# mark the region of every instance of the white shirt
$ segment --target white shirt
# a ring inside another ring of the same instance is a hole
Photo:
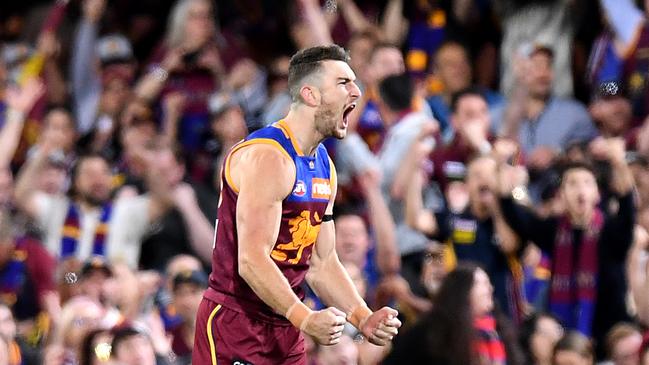
[[[112,212],[108,224],[108,233],[106,239],[106,256],[112,262],[123,262],[132,268],[136,268],[139,260],[141,242],[149,226],[149,206],[150,200],[147,195],[132,197],[125,197],[113,202]],[[44,233],[44,243],[49,252],[58,257],[61,251],[62,230],[71,200],[66,195],[52,195],[40,192],[36,194],[37,222]],[[95,235],[96,228],[100,221],[101,207],[89,211],[79,210],[80,235],[77,248],[76,257],[83,261],[91,256]]]

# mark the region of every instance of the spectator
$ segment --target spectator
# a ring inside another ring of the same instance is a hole
[[[405,67],[403,57],[400,50],[394,45],[378,43],[371,52],[365,76],[363,98],[359,103],[359,111],[354,115],[358,116],[358,124],[351,123],[352,131],[356,126],[356,130],[367,144],[373,153],[378,153],[382,145],[387,128],[378,109],[379,87],[379,83],[385,78],[391,75],[399,75],[405,71]]]
[[[591,140],[596,136],[597,132],[591,121],[586,109],[579,103],[552,92],[552,86],[565,76],[555,77],[555,70],[552,64],[555,54],[554,50],[543,44],[521,46],[520,55],[514,57],[519,61],[512,66],[515,70],[519,89],[515,91],[504,106],[494,110],[492,130],[519,141],[527,157],[530,168],[546,169],[554,157],[571,143]]]
[[[180,149],[174,146],[163,145],[158,147],[157,167],[166,173],[164,184],[169,187],[171,193],[169,198],[173,204],[162,216],[155,220],[156,230],[146,237],[142,244],[142,252],[139,263],[141,268],[162,271],[170,258],[179,254],[190,254],[201,258],[204,263],[209,263],[212,256],[212,249],[214,228],[212,224],[216,218],[218,198],[202,185],[184,181],[185,173],[185,159]]]
[[[190,364],[194,340],[195,326],[195,321],[199,305],[201,301],[203,293],[207,287],[207,275],[201,271],[186,271],[176,275],[173,279],[173,303],[177,313],[182,319],[182,323],[171,331],[172,339],[172,349],[178,358],[176,362],[179,365]]]
[[[151,338],[145,333],[131,326],[124,327],[113,330],[113,337],[111,347],[111,359],[114,359],[117,363],[125,365],[168,365],[174,364],[167,359],[169,354],[156,354]]]
[[[522,364],[521,356],[514,338],[507,327],[506,320],[499,316],[494,317],[493,289],[485,272],[474,265],[460,265],[447,276],[434,300],[433,308],[419,323],[396,339],[393,350],[383,363],[388,364],[423,363],[452,365],[457,364],[503,363],[512,364]]]
[[[441,140],[429,157],[433,164],[433,178],[439,185],[444,194],[451,180],[462,180],[466,171],[466,166],[471,158],[481,155],[487,155],[491,150],[491,137],[489,131],[492,124],[485,96],[477,89],[463,89],[452,95],[451,104],[450,127],[454,132],[452,140],[446,142]]]
[[[112,271],[108,262],[103,256],[93,256],[85,262],[81,269],[79,282],[81,294],[98,303],[104,302],[104,291],[106,281],[112,276]]]
[[[563,329],[557,318],[550,314],[546,313],[534,313],[525,319],[521,325],[520,330],[520,343],[526,355],[526,363],[530,365],[552,365],[553,350],[556,344],[563,336]]]
[[[494,297],[502,309],[517,321],[522,315],[522,297],[520,291],[520,278],[515,277],[510,261],[517,256],[518,238],[507,225],[497,203],[497,194],[496,161],[487,157],[480,157],[469,163],[465,184],[468,196],[468,204],[457,212],[448,208],[438,212],[432,212],[423,208],[422,195],[422,175],[418,171],[409,178],[410,184],[405,204],[406,214],[406,222],[415,229],[440,242],[448,242],[445,259],[448,266],[452,267],[457,262],[472,261],[481,264],[494,286]]]
[[[12,309],[13,314],[18,321],[26,321],[34,323],[37,316],[42,312],[46,312],[51,309],[47,307],[48,299],[56,289],[53,279],[56,266],[54,259],[43,247],[40,242],[30,238],[18,236],[11,216],[8,211],[0,212],[0,301]]]
[[[446,143],[457,131],[451,121],[451,108],[454,95],[471,87],[473,75],[468,53],[462,44],[451,40],[443,43],[436,52],[433,61],[433,73],[441,82],[443,86],[443,90],[439,93],[428,98],[427,101],[433,113],[433,115],[438,121],[440,125],[440,129]],[[476,92],[480,92],[483,96],[490,107],[493,107],[503,102],[502,96],[489,90],[484,90],[475,88]]]
[[[511,169],[505,168],[500,178],[501,206],[506,221],[523,242],[532,241],[552,259],[552,274],[549,297],[549,310],[558,317],[564,326],[601,340],[612,325],[628,317],[624,301],[626,289],[615,280],[618,271],[623,265],[633,238],[634,212],[632,195],[633,183],[631,173],[624,159],[625,154],[624,141],[619,139],[607,139],[602,149],[613,170],[611,185],[617,197],[618,207],[616,212],[601,211],[597,206],[600,197],[594,174],[587,165],[577,163],[566,166],[562,172],[560,192],[566,211],[560,216],[552,215],[546,218],[541,218],[527,208],[515,203],[512,193]]]
[[[411,283],[417,283],[420,273],[422,253],[427,244],[428,240],[425,236],[409,227],[405,221],[403,206],[403,192],[406,186],[405,181],[400,173],[400,167],[410,148],[422,130],[433,123],[429,117],[422,112],[412,111],[411,106],[413,95],[413,82],[407,74],[386,77],[379,85],[381,97],[380,106],[381,114],[389,130],[379,156],[379,160],[382,171],[382,189],[391,213],[396,225],[396,234],[399,253],[401,254],[405,277]]]
[[[106,0],[84,0],[82,4],[82,16],[75,36],[70,67],[71,82],[75,117],[79,133],[83,136],[90,134],[105,134],[114,132],[120,114],[131,94],[130,87],[135,77],[136,65],[131,45],[128,39],[119,34],[112,34],[98,39],[100,23],[105,12]]]
[[[590,340],[581,333],[572,331],[567,333],[559,340],[554,349],[552,365],[595,365],[593,346]]]
[[[44,233],[44,242],[51,254],[61,258],[76,257],[83,260],[93,254],[106,256],[111,260],[123,260],[132,266],[136,265],[140,252],[141,240],[150,223],[162,215],[169,205],[168,201],[166,181],[152,175],[159,174],[151,164],[149,171],[152,190],[151,195],[119,199],[114,202],[110,197],[112,188],[109,162],[99,155],[82,156],[77,162],[72,174],[72,193],[68,196],[62,194],[48,195],[35,189],[36,176],[41,172],[47,157],[52,151],[50,144],[42,146],[36,154],[24,167],[16,188],[16,199],[21,209],[36,221]]]
[[[104,309],[97,303],[86,297],[79,296],[72,299],[63,307],[59,318],[56,318],[55,325],[55,329],[53,337],[56,341],[45,350],[46,358],[53,364],[72,364],[77,362],[80,357],[82,347],[82,343],[86,335],[100,326],[100,322],[104,313]],[[60,358],[63,362],[57,362],[48,357],[56,358]],[[56,352],[57,356],[52,355]]]
[[[627,134],[632,124],[632,112],[631,103],[626,98],[617,82],[607,82],[599,85],[597,92],[589,107],[589,111],[602,136],[607,137],[627,137]]]
[[[513,0],[500,0],[496,3],[500,9],[501,24],[503,31],[502,43],[500,48],[501,76],[500,90],[504,95],[511,96],[517,83],[516,79],[515,70],[511,65],[515,63],[516,53],[520,46],[526,43],[536,43],[553,44],[556,56],[551,60],[557,75],[556,82],[551,86],[553,95],[560,97],[570,97],[573,93],[572,60],[572,43],[580,10],[586,5],[578,1],[563,1],[559,0],[518,2]]]
[[[647,12],[649,8],[645,5],[645,13],[638,9],[633,1],[626,0],[620,1],[600,0],[600,4],[609,23],[612,35],[612,42],[621,59],[618,72],[619,79],[604,81],[620,81],[631,102],[633,111],[633,126],[638,125],[644,120],[648,113],[646,105],[649,94],[649,90],[643,81],[647,78],[648,74],[644,66],[645,63],[643,53],[647,46],[647,37],[649,30],[647,26]]]
[[[620,323],[611,328],[606,337],[606,345],[608,356],[612,365],[638,365],[640,360],[639,355],[643,339],[642,340],[642,335],[637,327],[628,323]]]

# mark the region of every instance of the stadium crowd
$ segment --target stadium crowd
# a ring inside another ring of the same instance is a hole
[[[309,364],[420,364],[649,365],[649,1],[589,0],[223,0],[34,0],[0,3],[0,365],[61,365],[84,364],[142,365],[190,364],[196,314],[208,281],[223,162],[228,150],[250,132],[281,120],[289,109],[288,72],[290,56],[300,48],[335,43],[346,47],[363,96],[350,116],[347,138],[324,142],[336,164],[339,185],[334,214],[337,255],[371,308],[389,305],[399,310],[404,325],[391,347],[372,346],[350,325],[339,345],[321,346],[307,338]],[[308,289],[305,301],[312,309],[324,306]]]

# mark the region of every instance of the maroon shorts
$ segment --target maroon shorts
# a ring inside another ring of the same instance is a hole
[[[300,331],[292,326],[280,326],[252,318],[242,313],[227,308],[204,297],[198,310],[192,363],[194,365],[270,365],[286,364],[291,365],[306,365],[306,360],[304,339]]]

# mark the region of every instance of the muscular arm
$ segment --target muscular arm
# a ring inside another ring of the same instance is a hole
[[[310,286],[324,303],[329,306],[333,306],[347,313],[352,313],[356,308],[367,305],[358,293],[347,273],[338,258],[335,248],[335,230],[333,221],[322,222],[318,237],[316,241],[309,270],[306,279]],[[327,215],[331,215],[333,211],[333,202],[336,195],[337,187],[334,179],[332,179],[332,193],[330,201],[325,213]]]
[[[254,145],[240,152],[240,156],[234,155],[230,164],[232,180],[238,189],[236,222],[238,235],[238,258],[239,274],[253,290],[257,296],[278,313],[285,314],[291,306],[300,301],[293,292],[287,280],[270,257],[271,252],[278,236],[282,212],[282,201],[291,191],[295,175],[295,168],[289,159],[273,147],[264,145]],[[262,189],[259,181],[265,181]]]

